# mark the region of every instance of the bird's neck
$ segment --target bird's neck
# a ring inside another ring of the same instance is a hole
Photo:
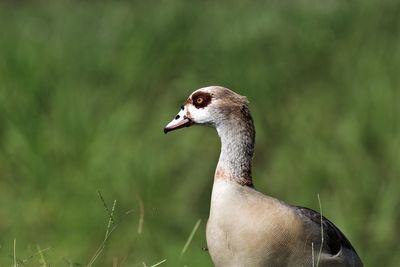
[[[253,187],[251,171],[252,165],[252,159],[254,151],[255,135],[255,130],[252,118],[246,106],[238,116],[231,115],[230,118],[217,125],[216,128],[221,140],[221,152],[215,174],[215,181],[222,180],[228,180],[233,181],[243,186],[248,186]]]

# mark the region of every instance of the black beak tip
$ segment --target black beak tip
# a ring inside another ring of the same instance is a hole
[[[166,134],[170,131],[166,128],[164,128],[163,132],[164,130],[164,134]]]

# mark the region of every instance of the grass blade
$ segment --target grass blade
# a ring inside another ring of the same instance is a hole
[[[186,251],[192,240],[194,235],[199,227],[201,222],[201,218],[200,220],[199,218],[195,225],[190,234],[181,252],[180,256],[182,257]]]

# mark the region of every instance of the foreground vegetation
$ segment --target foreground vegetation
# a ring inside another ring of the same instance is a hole
[[[112,216],[117,226],[93,266],[150,266],[161,262],[160,266],[212,266],[209,256],[202,248],[206,246],[204,230],[208,212],[213,173],[219,151],[219,142],[215,131],[205,128],[190,128],[164,136],[161,129],[176,113],[181,103],[193,89],[212,84],[223,85],[249,97],[257,131],[254,177],[256,188],[291,203],[319,209],[317,195],[320,195],[324,214],[338,225],[350,239],[367,266],[398,266],[400,259],[397,230],[400,226],[400,115],[400,45],[400,5],[394,1],[305,1],[249,3],[238,1],[188,3],[181,1],[130,2],[32,1],[14,3],[14,1],[0,3],[0,221],[0,266],[10,266],[17,263],[21,266],[86,266],[104,239],[114,199],[117,203]],[[201,222],[189,245],[184,246],[200,218]],[[100,190],[109,211],[98,196]]]

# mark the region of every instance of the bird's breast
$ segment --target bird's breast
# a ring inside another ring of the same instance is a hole
[[[267,262],[276,262],[278,266],[286,266],[285,262],[289,260],[294,251],[293,251],[298,245],[294,243],[299,239],[295,236],[301,233],[301,226],[295,217],[294,213],[285,205],[273,198],[268,197],[251,188],[234,184],[227,181],[218,181],[214,183],[211,203],[210,216],[207,225],[207,243],[209,252],[216,266],[263,266]]]

